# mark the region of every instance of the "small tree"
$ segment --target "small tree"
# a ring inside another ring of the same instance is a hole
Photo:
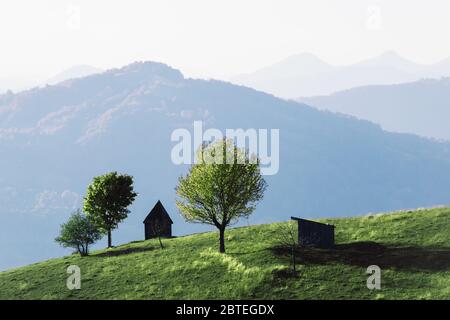
[[[102,238],[102,234],[99,229],[95,227],[93,223],[89,220],[87,216],[78,209],[78,210],[73,213],[67,222],[61,225],[60,235],[54,240],[65,247],[75,248],[81,256],[87,256],[89,253],[89,246]]]
[[[161,238],[162,230],[162,221],[158,218],[157,217],[154,223],[151,228],[153,233],[157,236],[160,246],[161,249],[164,249],[164,246]]]
[[[296,224],[295,222],[290,221],[282,225],[278,231],[278,242],[280,246],[284,249],[284,248],[289,249],[290,261],[292,268],[292,272],[294,276],[297,275],[296,260],[296,251],[298,248],[298,234]]]
[[[214,225],[219,231],[219,252],[224,253],[225,249],[224,235],[226,227],[244,217],[248,217],[254,210],[258,201],[262,199],[267,185],[260,172],[259,161],[254,155],[250,156],[245,150],[237,148],[233,141],[224,139],[201,147],[197,153],[197,159],[196,164],[192,165],[187,175],[179,178],[179,184],[176,188],[177,195],[181,198],[176,203],[181,213],[187,221]]]
[[[102,231],[108,235],[108,248],[112,247],[112,237],[111,233],[113,229],[117,228],[118,224],[128,217],[129,212],[128,208],[132,203],[137,195],[134,191],[133,186],[133,178],[128,175],[121,175],[116,172],[112,172],[107,174],[100,176],[94,178],[92,183],[88,186],[87,194],[84,200],[84,210],[90,218]]]

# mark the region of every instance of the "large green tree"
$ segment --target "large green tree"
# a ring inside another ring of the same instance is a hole
[[[84,256],[88,255],[89,251],[89,245],[94,243],[102,237],[102,234],[98,228],[90,221],[86,215],[81,212],[81,210],[78,210],[73,213],[66,223],[61,225],[60,235],[54,240],[65,247],[75,248],[80,255]]]
[[[254,155],[250,155],[243,149],[238,148],[232,140],[223,139],[200,147],[197,153],[197,161],[191,167],[186,176],[181,176],[176,191],[179,198],[176,202],[177,206],[184,217],[189,222],[209,224],[215,226],[219,231],[219,249],[220,253],[225,253],[225,231],[226,227],[236,222],[243,217],[248,217],[255,209],[257,202],[262,199],[267,185],[260,172],[259,161]]]
[[[112,172],[94,178],[92,183],[88,186],[87,193],[84,199],[84,211],[89,217],[102,231],[108,235],[108,247],[112,247],[112,239],[111,232],[128,216],[129,212],[128,208],[133,202],[137,195],[134,191],[133,184],[133,177],[125,174],[119,174],[116,172]]]

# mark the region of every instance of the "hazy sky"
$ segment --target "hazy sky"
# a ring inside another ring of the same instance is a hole
[[[405,57],[417,62],[433,63],[450,55],[450,1],[446,0],[308,0],[129,0],[125,1],[103,0],[38,0],[1,0],[0,5],[0,78],[45,79],[73,65],[88,64],[102,68],[116,67],[138,60],[154,60],[164,62],[180,69],[189,76],[208,77],[220,77],[251,71],[297,53],[310,52],[333,64],[345,64],[373,56],[387,50],[394,50]]]

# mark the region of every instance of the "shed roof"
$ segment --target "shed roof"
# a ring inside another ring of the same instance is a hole
[[[162,217],[160,218],[167,219],[172,225],[173,223],[173,222],[169,215],[160,201],[159,199],[158,201],[147,216],[143,222],[144,224],[148,222],[153,218],[151,217]]]
[[[335,226],[330,224],[317,222],[315,221],[305,219],[296,217],[291,217],[292,220],[299,221],[304,221],[310,223],[323,225],[332,227],[334,228]]]

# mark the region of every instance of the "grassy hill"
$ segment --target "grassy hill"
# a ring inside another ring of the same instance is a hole
[[[277,245],[277,239],[283,224],[260,225],[229,230],[226,235],[227,254],[222,255],[217,252],[217,234],[213,232],[164,240],[166,249],[160,250],[157,240],[135,242],[106,251],[98,251],[83,259],[76,255],[55,259],[0,273],[0,299],[237,299],[241,298],[262,299],[450,299],[450,208],[439,208],[360,217],[322,220],[335,225],[337,246],[334,250],[302,249],[298,250],[299,277],[288,277],[284,271],[289,268],[289,257],[274,249]],[[382,290],[371,291],[366,288],[366,268],[374,263],[382,268]],[[82,275],[82,289],[70,291],[66,287],[67,267],[73,264],[80,266]]]

